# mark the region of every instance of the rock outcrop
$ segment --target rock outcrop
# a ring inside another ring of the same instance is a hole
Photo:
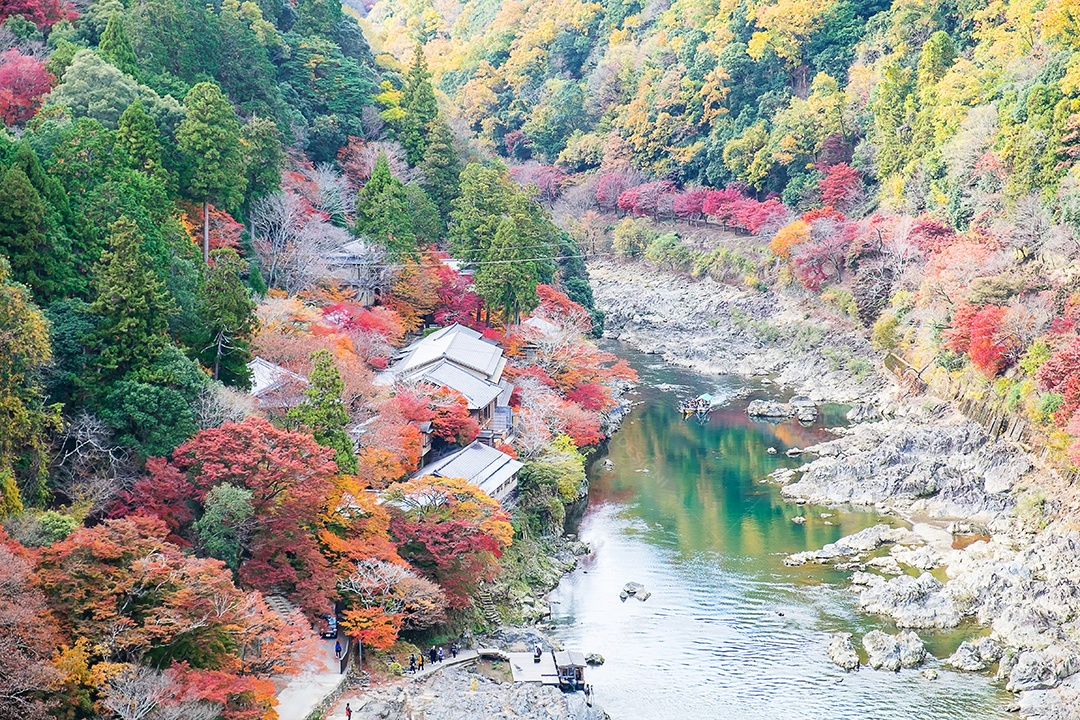
[[[862,644],[868,655],[868,663],[872,668],[897,671],[903,668],[912,668],[917,667],[925,661],[927,655],[923,642],[914,632],[905,631],[895,635],[889,635],[880,631],[872,631],[863,637]]]
[[[850,672],[858,669],[860,665],[860,660],[851,640],[852,634],[846,632],[835,634],[830,642],[827,651],[829,657],[832,662],[843,669]]]
[[[785,565],[797,566],[812,562],[825,562],[844,557],[857,557],[870,552],[887,543],[910,542],[918,542],[911,532],[902,528],[894,528],[884,524],[878,524],[828,544],[818,550],[807,551],[793,554],[784,559]]]
[[[784,496],[820,504],[854,504],[929,516],[979,518],[987,521],[1003,516],[1015,503],[1009,491],[1030,468],[1030,461],[1001,442],[992,441],[981,427],[946,409],[937,409],[943,416],[903,417],[853,427],[840,438],[816,446],[806,451],[819,456],[803,467],[799,479],[781,489]]]
[[[959,670],[976,672],[986,670],[1003,656],[1003,651],[999,644],[988,636],[974,641],[964,641],[953,654],[945,662],[952,667]]]
[[[786,403],[782,403],[772,400],[763,400],[759,399],[751,401],[748,405],[746,410],[748,417],[763,419],[773,422],[777,422],[790,418],[795,418],[802,422],[813,422],[818,416],[817,404],[809,398],[804,396],[796,396]]]
[[[770,375],[778,382],[792,387],[816,402],[828,401],[845,402],[861,400],[885,386],[882,378],[876,373],[857,377],[845,368],[830,369],[824,350],[852,357],[872,357],[874,353],[867,340],[847,321],[833,317],[806,317],[806,306],[795,296],[760,292],[721,284],[708,279],[694,280],[678,274],[642,269],[641,264],[599,260],[589,262],[589,272],[596,305],[605,312],[605,335],[646,352],[658,354],[671,363],[708,372],[756,376]],[[837,331],[815,343],[808,343],[801,328],[830,326]]]
[[[927,572],[915,577],[903,574],[888,580],[873,575],[866,586],[860,593],[858,603],[864,611],[889,617],[901,628],[953,628],[961,622],[962,614],[950,593],[946,592],[944,585]]]

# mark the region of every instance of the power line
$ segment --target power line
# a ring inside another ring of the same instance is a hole
[[[548,257],[505,260],[470,261],[459,261],[464,266],[510,264],[528,262],[555,261],[567,259],[585,259],[591,257],[600,257],[611,256],[616,253],[610,252],[606,253],[597,253],[590,255],[581,254],[573,255],[563,255]],[[414,267],[425,268],[435,268],[448,266],[444,261],[437,263],[419,263],[411,264],[389,263],[359,263],[362,267],[374,269],[402,269]]]

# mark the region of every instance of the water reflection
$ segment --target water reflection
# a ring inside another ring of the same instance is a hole
[[[829,437],[825,430],[788,422],[774,426],[745,417],[746,389],[738,380],[707,378],[655,364],[655,359],[620,350],[642,373],[643,383],[632,399],[638,404],[608,449],[609,468],[602,457],[593,461],[590,503],[579,532],[597,551],[551,595],[560,637],[568,646],[605,655],[607,664],[589,671],[604,706],[614,718],[863,718],[935,720],[1002,717],[1000,692],[984,677],[945,672],[932,682],[914,670],[895,674],[865,670],[849,675],[829,664],[824,654],[830,633],[843,629],[860,634],[885,624],[855,614],[850,592],[833,584],[845,576],[818,568],[786,568],[781,561],[786,554],[820,546],[883,519],[873,514],[836,511],[784,502],[775,487],[759,482],[774,468],[799,464],[782,453]],[[683,421],[676,409],[680,389],[682,396],[708,392],[735,399],[704,422]],[[618,599],[622,584],[632,580],[644,583],[653,594],[647,602]],[[955,637],[940,638],[942,648],[955,645]],[[807,517],[803,525],[791,521],[797,514]]]

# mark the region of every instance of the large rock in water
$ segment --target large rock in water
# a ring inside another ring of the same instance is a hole
[[[868,579],[868,584],[859,597],[859,605],[865,611],[890,617],[899,627],[912,628],[955,628],[960,622],[962,615],[951,594],[945,592],[943,584],[928,573],[924,573],[916,578],[906,575],[901,575],[887,581],[875,576]]]
[[[873,668],[894,671],[904,668],[914,668],[922,664],[926,658],[926,650],[920,638],[913,631],[905,631],[893,636],[880,631],[872,631],[863,637],[862,644],[868,655],[868,664]]]
[[[827,650],[830,660],[836,665],[849,672],[858,669],[860,665],[860,661],[851,640],[852,634],[845,632],[834,635],[829,645]]]
[[[795,396],[789,402],[790,414],[797,418],[801,422],[812,422],[817,419],[818,411],[816,403],[808,397],[802,396]]]
[[[789,408],[778,402],[769,400],[753,400],[748,404],[746,412],[748,416],[772,419],[780,419],[789,417],[791,413]]]
[[[902,528],[893,528],[884,524],[879,524],[842,538],[817,550],[796,553],[787,557],[784,562],[790,566],[797,566],[813,561],[823,562],[842,557],[852,557],[870,552],[887,543],[906,542],[915,542],[919,540],[909,531]]]
[[[974,641],[964,641],[953,654],[944,662],[956,669],[966,671],[983,671],[1002,657],[1002,647],[991,638],[985,637]]]

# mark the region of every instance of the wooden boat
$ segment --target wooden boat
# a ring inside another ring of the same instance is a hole
[[[714,403],[714,398],[712,394],[704,393],[693,399],[683,400],[680,404],[680,409],[685,418],[695,414],[702,415],[706,415],[713,409]]]

